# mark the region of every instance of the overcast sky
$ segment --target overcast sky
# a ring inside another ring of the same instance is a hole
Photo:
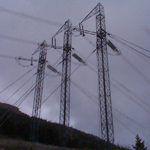
[[[10,40],[1,35],[38,42],[42,42],[44,39],[49,44],[51,44],[51,38],[68,19],[72,22],[73,26],[77,26],[92,9],[100,2],[105,7],[106,27],[107,32],[120,37],[129,41],[146,49],[150,50],[150,8],[149,10],[150,1],[146,0],[100,0],[42,0],[0,0],[0,55],[7,55],[15,57],[21,56],[29,59],[38,46],[39,45]],[[111,86],[111,92],[113,112],[115,144],[130,146],[135,143],[135,137],[137,133],[148,144],[150,140],[150,103],[149,99],[150,95],[150,67],[149,60],[139,54],[136,53],[109,37],[108,37],[120,51],[122,55],[118,56],[108,47],[109,57],[109,66]],[[90,99],[71,83],[71,99],[70,122],[70,126],[85,132],[100,136],[100,122],[98,101],[92,94],[98,97],[98,81],[96,72],[96,54],[94,53],[87,61],[87,66],[81,66],[71,77],[72,82],[74,82],[93,98]],[[16,60],[0,57],[0,92],[32,68],[32,66],[27,67],[23,67],[17,64]],[[31,85],[35,83],[36,76],[33,76],[36,72],[37,68],[35,67],[31,72],[12,86],[0,94],[0,99],[3,103],[32,76],[34,77],[10,99],[6,103],[13,104],[29,89]],[[60,100],[60,88],[42,105],[41,114],[41,118],[54,122],[59,122]],[[74,32],[72,41],[72,45],[76,50],[75,52],[84,59],[95,49],[86,39],[80,36],[78,32]],[[43,96],[44,101],[59,85],[61,81],[61,76],[56,76],[46,68],[46,72],[51,75],[45,78]],[[49,20],[56,25],[52,25],[30,19],[21,17],[1,11],[4,8],[27,14],[48,20]],[[26,100],[19,106],[20,110],[31,116],[34,92],[32,92]],[[53,65],[57,60],[61,61],[62,50],[57,50],[52,49],[48,50],[47,59]],[[84,25],[85,29],[95,31],[95,17],[93,17],[85,22]],[[63,33],[57,36],[57,46],[63,46]],[[79,62],[72,57],[72,71],[78,66]],[[95,44],[95,36],[91,35],[86,35],[86,37]],[[19,61],[23,65],[27,66],[31,62]],[[137,49],[141,52],[147,55],[150,55],[143,50]],[[61,64],[57,68],[61,73]],[[38,60],[38,53],[33,57]],[[33,66],[37,66],[36,61]]]

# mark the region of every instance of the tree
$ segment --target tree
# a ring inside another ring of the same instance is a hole
[[[146,148],[144,142],[146,141],[142,141],[142,140],[138,135],[137,133],[136,138],[136,142],[134,147],[132,144],[132,147],[136,150],[147,150],[147,146]]]

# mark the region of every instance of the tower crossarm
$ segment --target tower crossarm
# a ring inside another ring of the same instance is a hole
[[[52,47],[56,47],[56,38],[55,37],[59,34],[64,31],[64,32],[69,29],[67,28],[71,28],[69,30],[72,30],[72,24],[71,26],[69,25],[68,27],[68,24],[72,23],[69,21],[71,20],[67,20],[64,24],[56,33],[52,38]],[[72,32],[73,31],[71,31],[71,32]],[[55,44],[55,45],[54,46],[54,44]]]
[[[84,33],[92,35],[96,35],[96,32],[87,30],[84,30]],[[80,28],[77,27],[73,27],[73,31],[77,31],[80,32]]]
[[[101,9],[105,9],[104,8],[101,4],[102,3],[98,3],[88,15],[78,24],[81,24],[85,21],[98,13],[99,13],[100,8]]]
[[[56,37],[57,35],[66,30],[67,30],[67,26],[66,25],[68,24],[69,20],[67,20],[64,24],[56,33],[52,38]]]
[[[104,7],[100,4],[102,3],[98,3],[88,15],[79,23],[79,26],[80,34],[84,36],[84,28],[82,23],[84,22],[93,16],[99,14],[100,11],[104,10]],[[102,14],[101,13],[101,15],[102,15]]]

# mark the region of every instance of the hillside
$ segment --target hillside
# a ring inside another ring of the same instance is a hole
[[[19,139],[18,141],[18,139],[14,139],[6,137],[0,137],[0,150],[78,150],[76,149],[62,148],[62,147],[47,145],[37,143],[33,143],[25,141]]]
[[[8,104],[6,104],[0,103],[0,125],[4,122],[5,122],[0,128],[0,135],[2,136],[1,141],[4,140],[3,136],[6,136],[12,139],[20,139],[26,141],[31,144],[29,141],[30,132],[31,126],[31,122],[33,118],[19,111],[19,109],[15,107]],[[67,144],[65,145],[69,148],[84,149],[90,149],[94,150],[102,149],[102,150],[106,148],[106,142],[102,140],[97,137],[90,134],[87,134],[83,132],[73,128],[69,127],[70,128],[67,128],[69,134],[69,138]],[[61,146],[62,142],[61,136],[63,129],[64,131],[64,126],[61,125],[56,123],[48,122],[45,120],[40,119],[39,138],[39,143],[47,145]],[[126,150],[126,148],[121,147],[113,145],[112,144],[110,149],[116,150],[114,149],[118,149]],[[1,142],[0,144],[2,144],[5,142]],[[9,142],[12,143],[12,142],[13,141]],[[7,117],[10,116],[9,118]]]
[[[17,114],[21,114],[21,111],[16,107],[9,104],[3,103],[0,102],[0,109],[4,109],[9,110],[12,112],[15,112]]]

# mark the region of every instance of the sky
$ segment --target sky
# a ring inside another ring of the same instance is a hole
[[[150,8],[149,10],[150,1],[146,0],[141,1],[141,0],[86,0],[32,0],[33,1],[25,0],[0,0],[0,44],[1,48],[0,53],[0,101],[13,104],[35,83],[36,79],[37,64],[35,61],[32,67],[29,61],[20,61],[17,63],[14,57],[19,57],[30,58],[39,45],[35,43],[40,43],[46,40],[47,44],[51,45],[51,38],[68,19],[72,22],[73,26],[77,26],[84,18],[99,2],[104,6],[105,14],[106,28],[107,32],[124,39],[150,51]],[[149,99],[150,95],[150,76],[149,78],[150,70],[150,59],[130,49],[114,39],[115,38],[106,37],[121,51],[121,55],[117,55],[108,47],[109,70],[110,78],[111,95],[115,143],[121,145],[130,146],[134,144],[136,133],[146,142],[146,146],[150,149],[149,140],[150,142],[150,103]],[[100,118],[98,101],[96,97],[98,97],[98,81],[96,72],[97,68],[96,53],[93,53],[87,61],[87,66],[82,65],[71,75],[70,108],[70,126],[85,132],[99,136],[100,136]],[[78,32],[74,32],[72,39],[72,47],[75,49],[74,52],[84,59],[88,57],[95,48],[96,37],[92,35],[80,36]],[[59,123],[60,99],[60,88],[41,106],[41,118],[45,119],[49,121]],[[61,84],[61,76],[58,76],[46,68],[45,71],[48,76],[44,79],[43,101]],[[56,61],[61,62],[62,49],[57,50],[53,49],[48,49],[47,54],[47,59],[51,65],[54,65]],[[19,107],[21,111],[29,115],[32,113],[34,91],[27,98]],[[26,14],[30,16],[38,17],[50,21],[51,25],[43,21],[39,22],[35,20],[18,16],[7,12],[10,10]],[[85,30],[96,31],[95,16],[83,23]],[[57,42],[57,46],[63,46],[63,32],[56,37]],[[72,57],[72,64],[71,69],[72,71],[77,68],[80,63]],[[6,90],[3,90],[23,75],[30,70],[31,71]],[[130,45],[139,51],[149,56],[149,52],[147,52],[142,49]],[[31,42],[24,42],[15,40],[15,38],[27,40]],[[34,59],[38,59],[39,55],[38,53],[33,56]],[[61,72],[61,64],[57,66],[57,70]],[[4,55],[11,56],[10,58],[2,57]],[[78,88],[72,83],[76,83],[80,88]],[[21,87],[26,81],[27,84],[21,88]],[[8,11],[4,13],[4,7]],[[87,92],[90,98],[85,95]],[[12,96],[11,96],[16,90],[17,92]],[[28,81],[31,77],[31,81],[27,82]]]

